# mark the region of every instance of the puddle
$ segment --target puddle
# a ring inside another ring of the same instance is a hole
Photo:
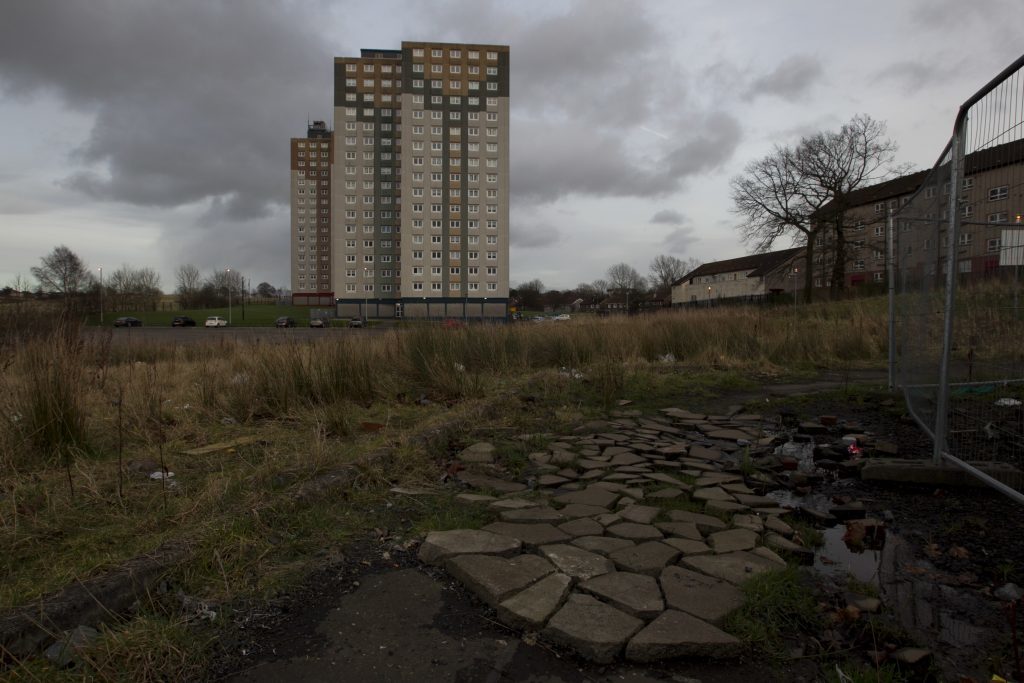
[[[881,559],[881,548],[885,538],[878,539],[872,548],[866,545],[856,550],[850,548],[844,539],[847,532],[847,524],[840,524],[835,527],[823,530],[824,544],[815,552],[814,568],[822,574],[839,577],[848,574],[863,583],[878,585],[879,581],[878,572]]]

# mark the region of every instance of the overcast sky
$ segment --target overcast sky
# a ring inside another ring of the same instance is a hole
[[[609,265],[624,260],[644,274],[658,253],[707,261],[742,256],[728,194],[728,180],[776,144],[790,144],[804,134],[837,127],[859,112],[887,122],[889,133],[900,145],[899,160],[921,169],[932,165],[948,137],[959,104],[1021,54],[1024,20],[1020,0],[865,0],[841,3],[806,0],[528,1],[463,0],[344,2],[272,0],[5,0],[0,8],[0,287],[23,275],[57,244],[67,244],[90,264],[112,270],[122,263],[156,268],[166,291],[174,289],[173,271],[180,263],[194,263],[205,271],[232,267],[256,282],[286,285],[288,276],[288,138],[304,135],[306,119],[332,119],[333,57],[357,55],[360,48],[399,48],[402,40],[497,43],[511,46],[511,282],[540,278],[549,288],[565,288],[603,276]]]

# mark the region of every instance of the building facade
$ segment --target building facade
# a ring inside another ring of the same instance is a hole
[[[332,249],[332,177],[334,161],[334,142],[332,133],[323,121],[315,121],[307,125],[307,136],[303,138],[292,138],[290,142],[290,203],[291,207],[290,230],[291,276],[290,283],[294,304],[301,305],[334,306],[335,278]]]
[[[798,292],[804,287],[803,248],[793,248],[784,250],[707,263],[700,266],[672,284],[672,306],[711,304],[720,301],[757,301],[766,299],[772,295]]]
[[[948,181],[928,185],[928,171],[921,171],[852,192],[846,199],[850,207],[845,214],[844,284],[848,288],[886,285],[886,249],[888,212],[894,211],[896,260],[901,269],[923,268],[932,274],[945,272],[945,259],[937,243],[942,237],[948,216],[951,189]],[[956,259],[958,272],[968,278],[994,275],[1008,268],[1009,257],[1016,256],[1013,247],[1022,243],[1019,238],[1024,210],[1024,189],[1016,180],[1024,170],[1024,141],[1016,141],[967,155],[964,159],[964,176],[960,183],[958,201],[960,224]],[[815,288],[830,288],[837,254],[834,233],[826,229],[818,243],[813,261]],[[1003,244],[1006,237],[1016,241],[1012,244]]]
[[[509,280],[509,55],[508,46],[404,42],[400,50],[362,50],[360,56],[335,58],[333,145],[327,185],[317,185],[318,192],[329,189],[328,214],[318,213],[318,220],[327,215],[329,257],[316,263],[328,265],[329,278],[324,279],[318,270],[316,283],[329,282],[340,317],[453,317],[473,319],[503,318],[507,315]],[[293,154],[293,288],[296,304],[310,284],[308,269],[303,276],[297,217],[299,180]]]

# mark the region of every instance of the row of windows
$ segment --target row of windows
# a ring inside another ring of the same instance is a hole
[[[423,235],[412,235],[412,244],[424,244]],[[461,241],[461,236],[455,235],[449,235],[449,242],[452,244],[459,244]],[[431,244],[442,244],[442,236],[434,234],[431,238]],[[479,237],[474,235],[467,238],[467,243],[472,245],[479,243]],[[490,245],[497,245],[497,236],[487,236],[486,243]]]
[[[430,291],[442,291],[442,283],[438,282],[430,282]],[[422,282],[412,282],[412,289],[415,291],[423,291],[424,287]],[[449,283],[449,291],[460,291],[460,283],[454,282]],[[486,284],[486,291],[497,291],[497,283],[490,282]],[[478,283],[468,283],[468,291],[479,291],[479,287]]]
[[[430,65],[430,73],[435,74],[444,74],[444,65],[440,63],[434,63]],[[462,68],[461,64],[449,64],[448,74],[462,74]],[[425,73],[425,64],[421,63],[412,63],[412,73]],[[471,75],[478,75],[481,73],[479,65],[467,65],[467,73]],[[494,76],[498,75],[498,66],[486,66],[484,73],[489,76]]]
[[[412,260],[423,260],[424,251],[420,250],[412,250]],[[430,251],[430,260],[442,260],[442,251]],[[479,252],[473,251],[467,251],[467,257],[470,261],[479,259]],[[457,261],[461,260],[460,252],[449,252],[449,261]],[[497,260],[497,251],[486,251],[486,260]]]
[[[451,90],[461,90],[467,88],[471,91],[480,90],[480,81],[472,81],[449,80],[448,87]],[[440,89],[444,87],[444,80],[430,80],[430,88],[435,89]],[[412,87],[418,89],[425,87],[425,80],[415,79],[412,82]],[[498,91],[498,83],[494,82],[486,82],[486,90],[491,91]],[[461,102],[452,102],[456,104]]]
[[[315,148],[319,145],[320,148],[325,149],[329,149],[329,143],[324,142],[320,143],[312,142],[308,143],[309,148]],[[296,144],[297,148],[306,148],[307,143],[303,141],[298,141]]]
[[[458,198],[462,196],[462,190],[459,188],[449,188],[449,196],[452,198]],[[480,190],[475,188],[470,188],[466,190],[466,195],[471,198],[476,198],[480,196]],[[439,198],[442,197],[443,188],[434,187],[430,189],[430,196]],[[420,187],[411,188],[413,197],[420,197],[424,196],[424,188]],[[487,198],[497,198],[497,189],[487,189],[485,192]]]
[[[458,48],[448,48],[448,57],[452,59],[461,59],[462,55],[462,50]],[[435,48],[431,50],[431,58],[437,59],[445,57],[443,49]],[[467,58],[470,60],[480,60],[480,52],[477,50],[467,50]],[[495,51],[486,51],[485,56],[487,61],[496,61],[499,54]],[[424,48],[413,48],[412,53],[414,58],[422,58],[425,54]]]
[[[989,188],[987,194],[988,201],[998,201],[1008,199],[1009,189],[1008,184]],[[888,207],[894,209],[901,204],[905,205],[910,201],[910,197],[903,197],[899,203],[894,199],[888,202]],[[962,190],[971,190],[974,186],[974,178],[964,178],[961,184]],[[924,198],[929,199],[935,197],[935,187],[926,187],[924,191]],[[886,206],[886,202],[877,202],[874,206],[875,213],[881,213],[885,211]],[[949,194],[950,183],[943,184],[942,192],[945,196]]]
[[[307,154],[303,151],[297,151],[297,158],[305,158]],[[323,158],[329,158],[329,152],[320,152],[320,156]],[[310,152],[310,158],[315,158],[317,152]]]
[[[379,112],[382,117],[392,117],[395,113],[393,109],[389,108],[373,109],[375,108],[363,108],[363,116],[374,116],[375,112]],[[345,117],[357,117],[358,107],[348,106],[345,109]],[[498,101],[498,97],[486,97],[486,103],[487,107],[497,107]],[[479,120],[479,112],[468,112],[468,120]],[[412,113],[414,119],[418,119],[423,118],[423,110],[415,110]],[[432,111],[432,119],[442,119],[441,111]],[[475,105],[479,104],[479,98],[470,97],[467,101],[471,105]],[[413,104],[422,103],[422,96],[413,95]],[[351,101],[355,99],[355,93],[346,93],[346,99]],[[366,94],[369,98],[370,97],[372,101],[372,95]],[[436,101],[431,102],[437,104],[442,102]],[[416,100],[418,96],[421,100]],[[400,117],[400,109],[398,114]]]
[[[486,204],[486,213],[490,214],[494,214],[498,213],[498,205],[494,204]],[[443,204],[430,204],[430,212],[435,213],[442,213]],[[420,203],[412,203],[412,211],[415,213],[422,213],[424,205]],[[479,213],[479,204],[468,204],[467,209],[468,213]],[[455,213],[459,212],[462,208],[457,204],[448,204],[449,211]]]

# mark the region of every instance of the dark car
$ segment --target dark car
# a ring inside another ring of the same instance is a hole
[[[173,327],[192,327],[196,326],[195,320],[188,316],[177,316],[173,318],[171,325]]]
[[[348,327],[353,328],[360,328],[364,327],[364,323],[363,319],[359,318],[353,318],[348,322]]]
[[[115,320],[113,324],[116,327],[141,327],[143,324],[141,320],[134,317],[126,316],[124,317],[120,317]]]
[[[288,328],[295,327],[296,323],[294,319],[290,317],[285,316],[283,317],[279,317],[275,322],[275,327],[280,328]]]

